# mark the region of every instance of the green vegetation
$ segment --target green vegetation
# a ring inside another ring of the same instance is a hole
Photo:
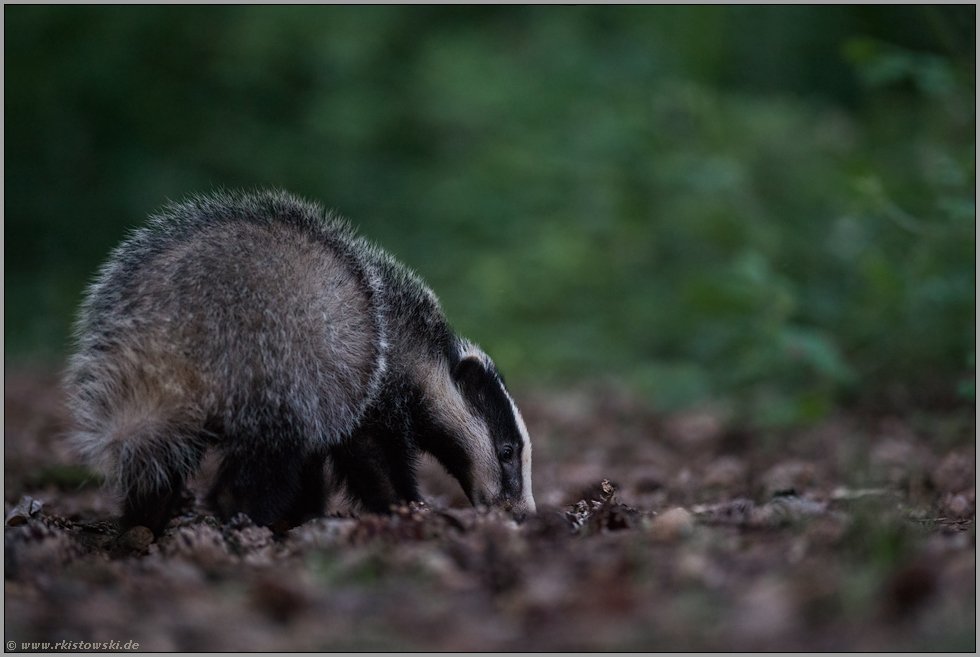
[[[114,244],[164,201],[219,187],[281,186],[333,207],[423,275],[436,290],[459,331],[484,345],[511,380],[524,385],[615,376],[666,410],[709,399],[727,403],[752,424],[781,425],[820,418],[842,402],[975,402],[975,7],[274,7],[5,7],[5,363],[63,359],[81,289]]]

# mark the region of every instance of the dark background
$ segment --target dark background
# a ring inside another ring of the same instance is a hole
[[[777,426],[820,419],[842,404],[893,407],[973,404],[975,365],[975,5],[954,6],[706,7],[4,7],[5,111],[4,367],[59,366],[69,348],[71,319],[84,287],[115,243],[165,201],[222,187],[280,186],[332,207],[424,276],[439,296],[458,331],[483,345],[516,386],[554,385],[581,379],[618,381],[664,411],[712,401],[750,425]]]

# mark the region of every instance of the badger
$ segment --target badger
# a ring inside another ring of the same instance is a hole
[[[222,521],[245,512],[257,525],[286,529],[323,514],[329,492],[325,478],[327,463],[349,498],[369,513],[389,513],[393,505],[420,500],[415,469],[422,452],[430,454],[458,481],[472,505],[500,506],[518,517],[536,511],[531,486],[531,444],[524,421],[493,362],[480,348],[453,332],[434,293],[413,272],[354,231],[348,221],[283,191],[219,192],[168,205],[116,248],[87,291],[75,325],[75,347],[62,380],[73,422],[69,441],[121,496],[123,527],[146,526],[159,537],[177,510],[188,478],[199,470],[206,451],[216,449],[221,460],[205,501]]]

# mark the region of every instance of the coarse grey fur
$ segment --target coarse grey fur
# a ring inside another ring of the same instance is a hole
[[[530,482],[530,442],[522,418],[488,356],[452,331],[434,294],[411,271],[354,233],[348,223],[284,192],[217,193],[168,206],[114,250],[85,297],[76,326],[77,351],[70,360],[63,381],[75,424],[71,440],[83,456],[101,470],[123,497],[123,523],[147,525],[159,536],[176,508],[185,480],[198,469],[206,449],[216,446],[223,458],[208,500],[223,519],[243,511],[259,524],[285,528],[324,511],[323,467],[328,458],[349,495],[369,511],[384,512],[396,502],[419,500],[414,467],[421,451],[431,452],[460,482],[472,502],[502,505],[519,514],[535,511]]]

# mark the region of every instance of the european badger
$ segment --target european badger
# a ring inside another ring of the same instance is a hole
[[[284,528],[323,513],[326,496],[324,468],[327,459],[350,497],[369,512],[386,513],[394,503],[420,500],[414,468],[421,451],[431,453],[461,484],[471,503],[503,506],[519,516],[535,510],[531,487],[531,444],[522,418],[489,356],[453,332],[431,290],[414,274],[383,251],[355,235],[347,223],[284,192],[212,195],[169,206],[117,247],[86,294],[76,326],[77,352],[70,360],[63,382],[75,423],[72,440],[82,455],[102,471],[123,496],[123,526],[145,525],[159,537],[174,512],[187,477],[196,471],[207,448],[217,446],[223,456],[207,500],[222,520],[244,511],[256,524]]]

